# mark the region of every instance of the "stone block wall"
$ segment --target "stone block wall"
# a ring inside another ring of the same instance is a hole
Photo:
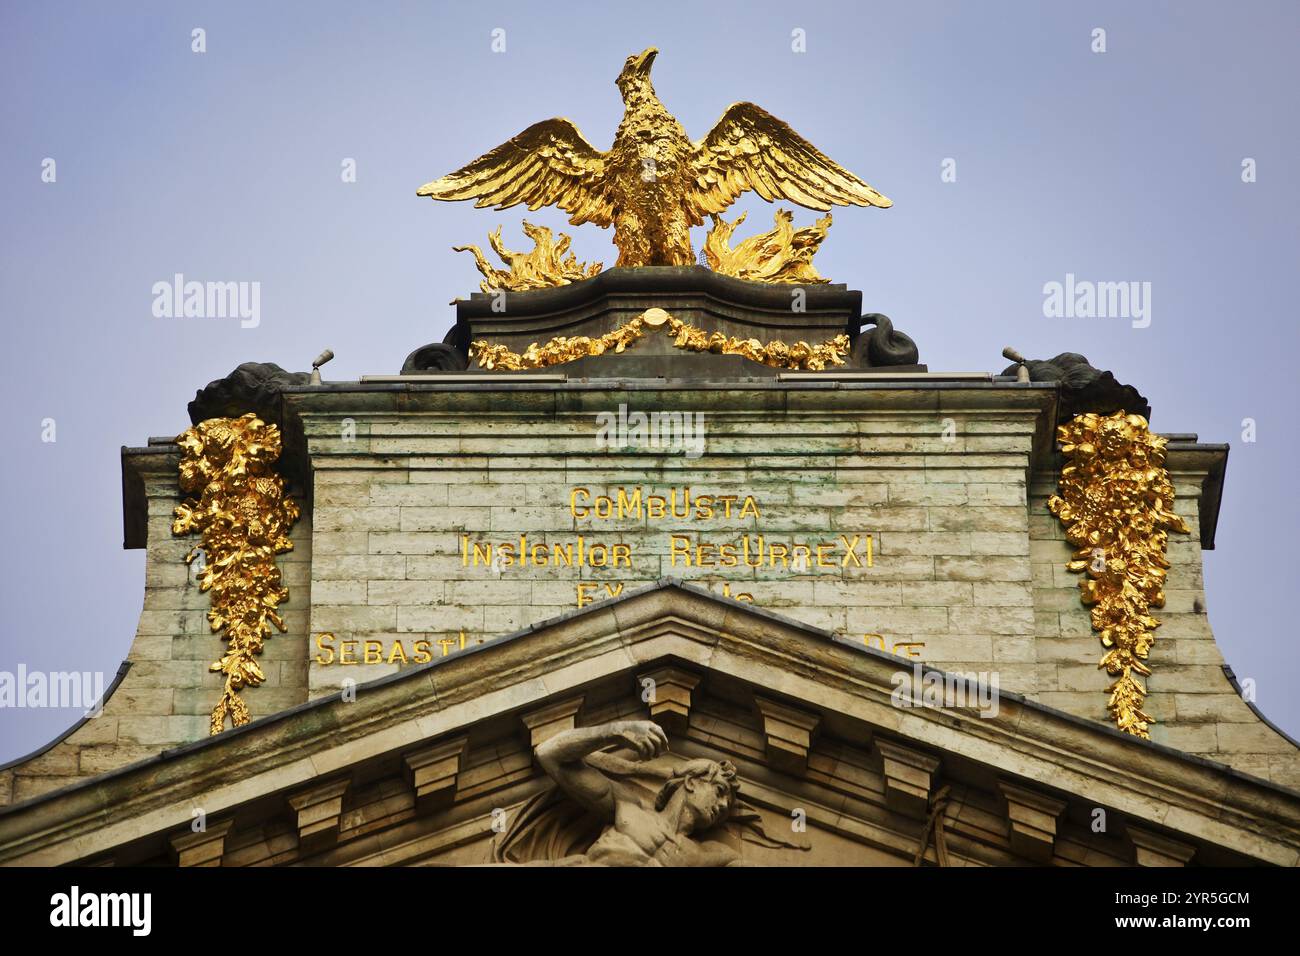
[[[445,397],[460,406],[401,414],[304,414],[315,470],[312,635],[331,634],[330,651],[312,647],[311,696],[337,692],[345,679],[365,681],[400,669],[391,649],[400,640],[404,653],[423,640],[434,655],[459,652],[462,631],[469,647],[665,577],[678,577],[867,644],[956,671],[999,671],[1004,688],[1033,687],[1036,669],[1025,481],[1039,416],[1037,408],[987,398],[982,408],[941,392],[840,396],[820,405],[798,395],[761,394],[778,407],[755,411],[753,394],[714,392],[611,396],[591,391],[565,396],[575,407],[525,411],[467,407],[465,395]],[[616,410],[620,400],[641,411],[667,407],[705,412],[706,445],[698,458],[656,448],[598,449],[596,412]],[[471,543],[516,544],[523,533],[530,547],[587,541],[630,546],[632,567],[475,567],[466,565],[464,534]],[[756,543],[761,533],[765,544],[840,543],[831,567],[797,572],[781,560],[763,567],[687,567],[671,536],[686,535],[693,544]],[[715,517],[700,519],[575,515],[569,499],[580,488],[579,510],[639,489],[643,500],[686,488],[697,496],[736,495],[730,519],[715,502]],[[844,564],[843,545],[858,537],[857,559]],[[738,515],[744,496],[753,495],[759,514]],[[340,664],[339,647],[346,640],[355,663]],[[866,536],[871,535],[872,567],[864,565]],[[366,641],[381,659],[365,664]]]

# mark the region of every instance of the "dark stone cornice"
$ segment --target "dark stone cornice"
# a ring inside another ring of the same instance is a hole
[[[456,302],[457,322],[480,319],[509,321],[552,317],[590,308],[594,303],[608,303],[626,298],[701,297],[764,314],[791,315],[792,289],[803,289],[809,312],[839,312],[861,314],[861,293],[841,284],[781,285],[748,281],[720,274],[704,267],[649,266],[634,268],[611,268],[590,279],[557,287],[517,293],[506,293],[506,313],[493,312],[496,294],[477,293]]]
[[[697,266],[614,268],[588,280],[552,288],[513,293],[478,293],[456,302],[457,322],[441,347],[427,346],[409,356],[403,371],[449,370],[452,350],[464,351],[472,341],[484,340],[521,353],[532,343],[542,343],[559,336],[594,338],[617,329],[650,308],[658,308],[707,333],[770,342],[821,344],[843,334],[850,338],[849,363],[855,368],[919,368],[917,346],[908,335],[894,330],[889,318],[880,314],[861,315],[861,293],[840,284],[770,284],[738,279]],[[721,377],[724,356],[674,349],[668,336],[650,330],[623,352],[576,360],[559,367],[574,375],[618,374],[643,377]],[[743,360],[751,375],[773,374],[759,364]]]

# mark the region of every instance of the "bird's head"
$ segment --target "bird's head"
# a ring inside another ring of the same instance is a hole
[[[650,88],[650,74],[652,65],[658,53],[657,47],[649,47],[641,53],[629,56],[616,82],[622,96],[626,100],[633,91]]]

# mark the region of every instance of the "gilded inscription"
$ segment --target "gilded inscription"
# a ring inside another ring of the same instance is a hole
[[[405,642],[400,638],[389,641],[374,639],[340,639],[330,632],[319,633],[315,639],[316,653],[314,661],[317,665],[408,664],[427,664],[436,656],[448,656],[451,652],[466,649],[466,636],[462,630],[456,638],[431,639],[415,638]],[[440,654],[434,651],[435,646],[440,648]]]
[[[619,487],[613,495],[593,495],[588,488],[578,487],[571,490],[569,500],[570,513],[574,518],[621,519],[650,519],[711,520],[719,517],[760,518],[762,514],[753,495],[696,495],[693,499],[690,487],[670,489],[668,496],[644,494],[643,489],[638,486],[633,488]]]
[[[460,536],[462,567],[484,566],[499,570],[527,567],[631,567],[631,544],[596,541],[579,534],[574,541],[551,543],[530,541],[527,534],[520,534],[516,541],[494,543],[473,541],[467,533]]]
[[[668,521],[706,524],[712,521],[763,519],[763,508],[753,493],[698,493],[689,486],[672,487],[662,495],[639,485],[620,486],[601,494],[581,485],[569,489],[568,510],[570,518],[597,526],[594,533],[578,533],[560,540],[546,540],[551,536],[525,533],[489,541],[464,532],[458,536],[461,567],[487,569],[496,574],[525,569],[567,568],[635,571],[637,546],[634,542],[612,540],[598,531],[600,522],[639,522]],[[669,568],[763,569],[794,574],[840,573],[874,567],[874,537],[870,534],[837,534],[833,540],[774,540],[769,534],[749,533],[723,541],[703,539],[699,532],[672,530],[667,536],[665,550],[652,550],[648,555],[651,575],[658,576],[660,558],[666,553]],[[574,584],[577,608],[621,596],[627,582],[578,581]],[[740,591],[734,599],[753,602],[754,594]],[[732,597],[729,582],[722,583],[724,597]]]
[[[852,567],[874,567],[872,535],[839,535],[836,542],[798,542],[794,543],[774,542],[761,534],[754,536],[745,535],[737,542],[721,543],[699,542],[686,535],[674,534],[670,536],[670,563],[675,568],[680,560],[682,567],[741,567],[779,569],[804,573],[814,568],[822,570]]]

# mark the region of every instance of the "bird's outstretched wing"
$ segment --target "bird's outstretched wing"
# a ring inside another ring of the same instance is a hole
[[[571,214],[570,222],[576,225],[591,221],[605,227],[612,223],[613,209],[604,191],[605,155],[594,148],[570,120],[554,118],[533,125],[503,144],[458,170],[419,188],[416,194],[442,200],[477,200],[476,207],[494,206],[501,210],[524,202],[531,211],[547,205],[555,205]]]
[[[834,205],[891,207],[892,201],[818,150],[783,121],[754,104],[743,102],[731,105],[705,138],[695,143],[692,158],[694,185],[687,202],[696,218],[721,212],[746,190],[753,190],[766,200],[785,199],[815,210],[827,210]]]

